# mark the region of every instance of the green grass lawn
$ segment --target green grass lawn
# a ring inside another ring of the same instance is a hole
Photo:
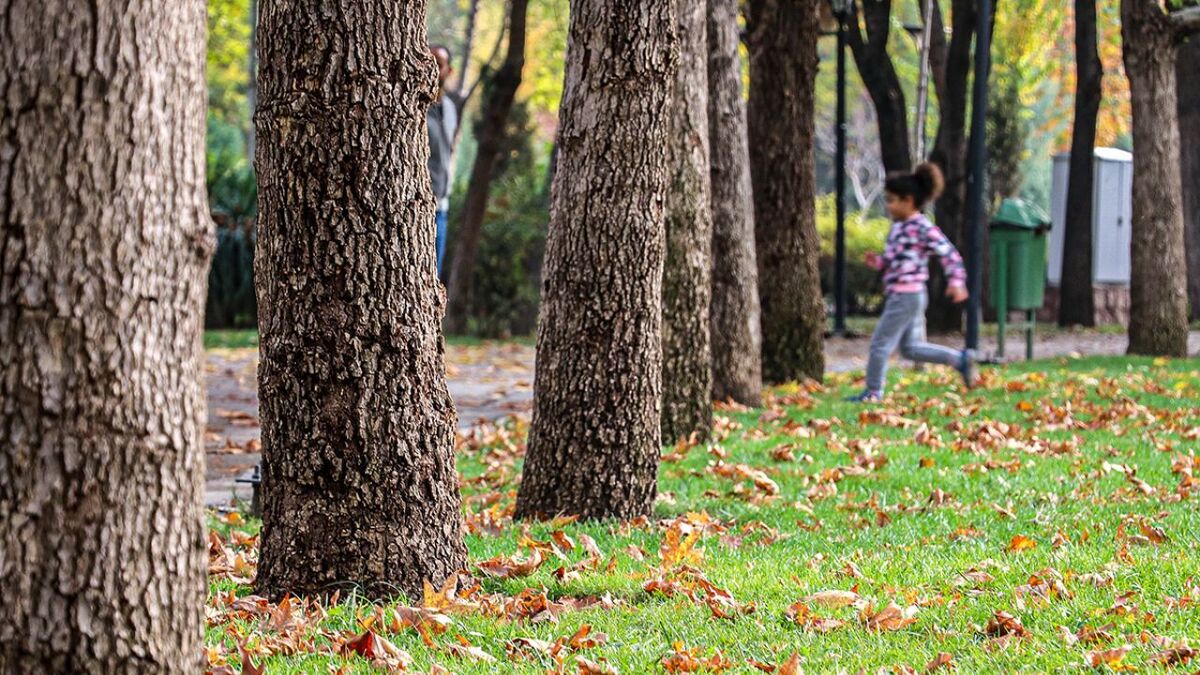
[[[460,450],[467,518],[477,532],[468,537],[473,575],[496,603],[530,588],[552,601],[604,595],[616,606],[553,612],[556,622],[498,618],[483,610],[448,612],[452,622],[442,635],[371,625],[425,673],[436,663],[456,673],[545,672],[558,664],[545,645],[514,647],[523,637],[552,642],[585,626],[608,637],[602,645],[558,649],[563,672],[577,672],[576,656],[631,674],[690,667],[760,673],[751,663],[781,664],[794,654],[803,672],[870,671],[905,666],[921,671],[942,651],[962,673],[1081,670],[1092,662],[1154,670],[1152,659],[1188,656],[1176,641],[1189,637],[1200,648],[1200,519],[1190,478],[1200,431],[1200,378],[1191,362],[1125,358],[1091,358],[1022,363],[987,372],[982,388],[964,393],[949,371],[893,372],[893,393],[884,405],[863,407],[840,400],[857,389],[848,376],[831,376],[824,390],[776,389],[766,409],[719,412],[719,443],[663,452],[656,519],[631,526],[612,523],[514,525],[506,516],[514,498],[521,446],[493,435]],[[281,633],[270,617],[211,619],[206,638],[213,658],[238,666],[237,644],[242,641],[272,671],[324,673],[343,665],[351,672],[375,672],[367,658],[335,655],[346,636],[361,632],[375,607],[352,598]],[[550,559],[525,578],[488,578],[475,565],[494,556],[528,555],[533,546]],[[223,615],[221,593],[249,594],[250,587],[219,578],[210,585],[210,613]],[[553,572],[584,560],[583,534],[593,537],[603,557],[561,580]],[[558,543],[562,561],[548,548],[555,530],[574,540],[574,550]],[[230,525],[213,521],[217,532],[256,531],[257,522]],[[465,642],[500,662],[478,661],[465,651]],[[646,590],[673,584],[681,595]],[[500,523],[490,534],[482,512]],[[306,645],[291,656],[281,644]],[[253,564],[253,543],[242,554]],[[509,650],[524,654],[509,665]],[[899,610],[880,614],[893,601]],[[679,560],[695,571],[678,571]]]
[[[203,340],[204,349],[232,349],[255,348],[259,346],[259,338],[258,331],[254,329],[215,329],[204,331]],[[485,344],[492,341],[487,339],[465,336],[447,335],[445,339],[447,344],[457,346],[473,346]],[[533,336],[515,336],[502,341],[533,345],[535,340]]]

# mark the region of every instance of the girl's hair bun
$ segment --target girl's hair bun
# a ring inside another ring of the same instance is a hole
[[[942,172],[938,166],[930,162],[924,162],[913,168],[913,175],[921,187],[925,202],[936,200],[942,194],[944,187],[944,178]]]

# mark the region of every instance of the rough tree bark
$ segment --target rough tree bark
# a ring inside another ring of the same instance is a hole
[[[888,50],[891,21],[892,0],[863,0],[861,9],[866,31],[865,38],[859,24],[857,14],[847,22],[847,41],[850,47],[859,73],[870,96],[876,112],[882,161],[887,172],[911,170],[912,160],[905,96]]]
[[[742,95],[742,72],[739,55],[738,0],[708,0],[707,24],[711,210],[712,214],[712,289],[711,310],[712,394],[717,401],[731,399],[748,406],[760,406],[762,385],[760,315],[754,234],[754,221],[745,105]]]
[[[99,673],[200,672],[205,588],[205,535],[201,504],[203,465],[202,311],[213,233],[204,190],[205,6],[202,2],[88,4],[58,1],[5,3],[5,38],[0,45],[0,253],[0,547],[4,610],[0,615],[0,673]]]
[[[257,589],[267,596],[320,593],[353,586],[375,596],[420,592],[423,580],[438,584],[466,563],[453,450],[455,412],[445,384],[440,322],[443,302],[434,267],[434,204],[427,170],[426,111],[436,94],[434,63],[425,42],[423,1],[353,0],[334,7],[316,0],[261,4],[258,134],[259,231],[256,276],[261,337],[259,378],[263,455],[263,525]]]
[[[1189,303],[1189,320],[1200,320],[1200,86],[1192,85],[1178,88],[1178,115],[1181,140],[1181,183],[1184,187],[1182,198],[1184,216],[1188,295]],[[1191,36],[1179,49],[1177,68],[1177,82],[1193,82],[1200,70],[1200,36]]]
[[[462,333],[466,331],[473,294],[473,278],[484,217],[497,161],[508,130],[508,124],[516,93],[522,81],[526,35],[527,0],[510,0],[508,41],[505,59],[498,70],[488,76],[484,86],[484,97],[481,122],[478,128],[478,146],[464,203],[462,221],[458,234],[448,285],[447,332]]]
[[[1133,173],[1129,353],[1171,356],[1187,356],[1187,292],[1180,168],[1180,138],[1177,120],[1176,63],[1177,42],[1185,30],[1191,31],[1199,26],[1185,26],[1164,12],[1158,0],[1121,0],[1123,58],[1132,96],[1134,167]],[[1187,14],[1200,24],[1197,14]]]
[[[541,300],[532,426],[515,513],[520,519],[572,514],[587,518],[632,518],[651,513],[656,491],[656,474],[660,448],[660,409],[662,386],[661,285],[664,256],[664,201],[669,175],[666,152],[676,57],[676,0],[621,2],[617,12],[607,0],[572,0],[564,87]]]
[[[750,87],[748,113],[755,212],[763,350],[763,377],[771,383],[807,378],[821,380],[824,368],[823,335],[826,321],[818,268],[820,244],[815,225],[814,110],[814,89],[818,63],[819,3],[802,0],[750,0],[747,15],[750,68]]]
[[[1066,208],[1062,272],[1060,286],[1059,324],[1063,326],[1078,325],[1093,326],[1095,322],[1093,287],[1093,243],[1092,238],[1094,163],[1094,153],[1097,118],[1101,99],[1103,69],[1097,48],[1097,17],[1095,0],[1075,0],[1075,57],[1077,78]]]
[[[693,434],[706,438],[712,427],[712,369],[710,337],[712,217],[710,203],[707,49],[705,20],[707,0],[676,0],[678,16],[679,62],[674,83],[668,150],[671,176],[666,197],[666,252],[663,276],[663,397],[661,423],[663,443],[670,443]]]
[[[975,0],[952,0],[951,16],[952,36],[948,44],[936,39],[931,42],[931,71],[935,82],[942,81],[944,94],[938,93],[939,121],[935,143],[929,159],[940,166],[945,178],[945,190],[935,205],[936,222],[955,245],[961,247],[964,242],[967,170],[967,117],[969,85],[972,63],[972,45],[976,21]],[[961,329],[963,309],[945,297],[945,280],[938,266],[932,265],[927,316],[929,329],[939,331],[956,331]],[[940,6],[936,1],[933,10],[934,26],[943,26]]]

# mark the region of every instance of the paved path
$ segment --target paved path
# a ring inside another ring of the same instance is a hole
[[[259,461],[258,446],[259,433],[256,385],[257,349],[211,350],[207,356],[209,418],[206,434],[207,467],[206,502],[213,506],[228,504],[234,492],[241,498],[248,499],[248,487],[234,483],[234,479],[247,473]],[[447,373],[449,389],[458,409],[460,429],[511,414],[527,412],[531,409],[534,348],[530,345],[507,343],[489,343],[476,346],[447,346]],[[1124,353],[1127,343],[1126,335],[1079,332],[1040,336],[1035,347],[1037,357],[1049,357],[1076,354],[1096,355]],[[832,338],[826,342],[828,371],[846,371],[865,367],[868,338]],[[1008,342],[1009,355],[1023,356],[1024,343],[1014,331]],[[1200,331],[1189,335],[1189,353],[1200,352]],[[934,336],[933,341],[951,345],[962,344],[959,336]],[[995,350],[994,338],[984,338],[983,352],[987,354]]]

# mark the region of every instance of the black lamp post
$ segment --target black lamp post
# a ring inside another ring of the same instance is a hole
[[[836,221],[834,279],[835,311],[833,334],[839,336],[846,335],[847,294],[845,269],[846,265],[845,227],[846,137],[846,23],[854,12],[853,0],[830,0],[833,14],[837,24],[836,34],[837,38],[837,85],[835,175]]]

